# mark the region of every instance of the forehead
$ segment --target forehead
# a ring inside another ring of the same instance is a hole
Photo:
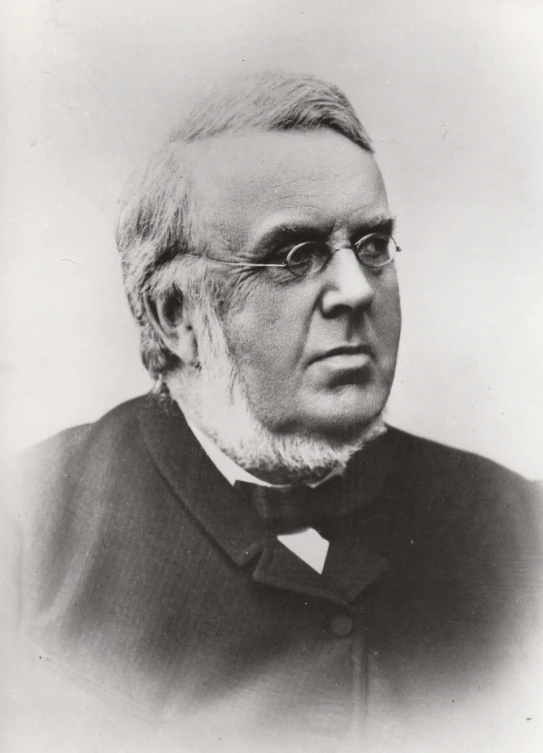
[[[192,143],[189,148],[194,197],[200,221],[211,238],[220,239],[227,245],[242,251],[257,243],[259,237],[277,225],[287,223],[305,224],[330,232],[343,229],[354,229],[373,219],[388,216],[389,212],[383,180],[373,156],[344,137],[328,129],[315,131],[249,132]]]

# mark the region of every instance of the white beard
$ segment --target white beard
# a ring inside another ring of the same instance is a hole
[[[290,481],[324,476],[334,469],[342,470],[354,454],[366,444],[386,431],[382,411],[354,440],[333,442],[294,434],[277,434],[266,427],[255,415],[249,403],[244,385],[229,350],[222,325],[210,302],[201,301],[193,323],[199,346],[199,370],[179,370],[170,375],[168,382],[170,394],[184,412],[227,455],[241,467],[257,475],[260,471],[266,475],[273,474]]]

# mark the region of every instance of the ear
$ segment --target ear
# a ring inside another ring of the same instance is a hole
[[[177,356],[185,366],[196,366],[198,362],[198,351],[197,342],[192,325],[191,317],[184,296],[180,293],[176,295],[160,296],[155,300],[146,297],[144,303],[148,318],[157,336],[169,350]]]

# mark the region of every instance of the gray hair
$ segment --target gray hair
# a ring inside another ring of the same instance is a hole
[[[183,252],[201,254],[203,239],[199,237],[190,199],[191,178],[189,169],[185,168],[184,149],[188,143],[245,130],[274,131],[332,129],[367,151],[373,152],[370,140],[348,99],[337,87],[308,74],[296,74],[277,71],[266,71],[233,79],[219,89],[201,99],[171,136],[165,146],[151,157],[147,165],[133,174],[124,191],[116,235],[117,245],[121,256],[124,284],[131,310],[140,327],[140,347],[142,360],[159,390],[166,390],[165,377],[180,366],[180,361],[162,342],[153,329],[144,301],[181,294],[195,302],[205,295],[220,299],[220,291],[196,260],[183,258]]]

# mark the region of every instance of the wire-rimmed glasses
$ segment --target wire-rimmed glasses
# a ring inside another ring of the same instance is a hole
[[[402,251],[392,236],[384,233],[372,233],[365,236],[350,246],[333,247],[322,241],[307,241],[297,244],[290,249],[284,262],[268,263],[236,262],[207,257],[196,257],[231,266],[265,268],[285,268],[293,275],[299,277],[306,277],[316,274],[326,266],[335,252],[347,248],[351,249],[360,263],[364,266],[371,269],[379,269],[393,262],[397,253]],[[187,256],[197,256],[192,254],[183,254]]]

